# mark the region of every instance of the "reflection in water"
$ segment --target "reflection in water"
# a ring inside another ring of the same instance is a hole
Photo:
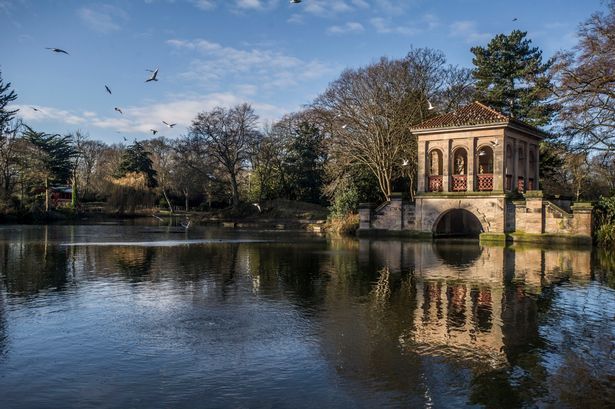
[[[611,255],[578,250],[488,247],[460,242],[417,243],[394,240],[323,239],[296,233],[219,231],[194,228],[180,238],[175,231],[143,226],[0,227],[0,392],[10,408],[87,406],[108,407],[387,407],[494,407],[577,406],[602,407],[614,400],[615,296]]]

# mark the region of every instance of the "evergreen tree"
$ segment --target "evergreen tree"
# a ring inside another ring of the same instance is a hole
[[[130,173],[134,173],[143,174],[146,179],[146,183],[148,187],[153,188],[157,186],[158,184],[156,179],[157,173],[153,167],[152,161],[150,158],[150,152],[146,151],[143,145],[136,140],[132,145],[128,146],[124,152],[123,152],[121,161],[113,176],[116,178],[121,178]]]
[[[289,195],[291,199],[319,203],[321,195],[321,191],[323,183],[324,168],[324,151],[322,143],[322,134],[317,127],[304,121],[297,128],[288,148],[288,155],[285,166],[289,187]]]
[[[473,63],[476,67],[473,72],[476,83],[477,91],[482,101],[496,109],[515,118],[535,126],[548,125],[555,111],[555,105],[547,102],[552,93],[552,84],[548,71],[553,63],[552,59],[542,62],[542,51],[537,47],[531,47],[531,40],[526,38],[526,32],[515,30],[508,35],[502,34],[496,35],[485,48],[478,46],[471,49],[474,55]]]
[[[49,195],[52,182],[65,183],[70,178],[72,166],[71,159],[76,153],[72,146],[70,136],[64,136],[47,134],[43,132],[37,132],[26,126],[27,129],[23,138],[29,142],[31,149],[30,154],[27,160],[28,169],[32,176],[32,179],[37,179],[44,184],[45,192],[45,210],[49,211]]]
[[[2,79],[1,72],[0,73],[0,134],[4,134],[6,128],[9,123],[13,118],[18,111],[17,109],[13,110],[7,109],[7,105],[12,101],[16,100],[17,96],[13,90],[10,90],[11,84],[10,82],[5,84]]]

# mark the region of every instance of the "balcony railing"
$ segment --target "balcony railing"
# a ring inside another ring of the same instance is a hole
[[[480,191],[492,191],[493,189],[493,174],[478,174],[477,177],[477,190]]]
[[[467,189],[467,176],[465,175],[452,175],[452,191],[466,191]]]
[[[439,192],[443,191],[443,176],[441,175],[435,175],[433,176],[429,176],[428,181],[429,181],[428,186],[430,192]]]

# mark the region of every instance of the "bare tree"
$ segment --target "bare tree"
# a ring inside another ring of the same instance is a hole
[[[208,155],[212,157],[225,172],[231,189],[233,207],[237,207],[240,202],[238,183],[238,175],[245,167],[249,158],[249,149],[251,142],[260,135],[256,128],[258,117],[250,105],[244,103],[228,109],[218,107],[208,112],[202,112],[198,114],[189,130],[189,135],[198,142],[202,143]]]
[[[388,200],[391,194],[393,180],[402,176],[410,177],[411,182],[416,174],[417,160],[416,142],[409,130],[411,126],[432,116],[435,112],[429,109],[430,103],[443,109],[460,104],[470,94],[471,82],[469,74],[447,64],[442,52],[427,49],[414,49],[402,60],[383,59],[362,69],[344,71],[314,103],[313,107],[329,125],[327,131],[329,135],[328,144],[330,159],[346,162],[348,167],[358,162],[365,166],[375,175],[384,198]]]
[[[157,174],[158,186],[167,204],[169,210],[172,214],[173,208],[168,193],[172,188],[172,174],[176,165],[173,160],[174,154],[170,141],[163,137],[159,137],[145,142],[145,146],[151,153],[152,165]]]
[[[562,133],[569,138],[569,142],[574,149],[609,152],[615,151],[615,1],[610,0],[607,7],[608,14],[596,13],[581,25],[578,34],[579,42],[573,51],[559,54],[553,68],[557,82],[556,93],[562,107],[558,118],[562,124]]]
[[[92,179],[92,175],[97,173],[97,168],[101,165],[101,161],[104,151],[108,148],[105,144],[99,141],[85,140],[80,145],[79,152],[81,159],[77,170],[82,183],[82,191],[81,198],[86,197],[91,193],[92,189],[91,183]]]

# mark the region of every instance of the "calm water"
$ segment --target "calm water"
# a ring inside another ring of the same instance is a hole
[[[607,407],[615,400],[615,255],[577,250],[483,247],[475,243],[424,243],[378,240],[333,239],[294,232],[249,232],[195,228],[186,233],[178,227],[101,225],[93,226],[0,226],[0,408],[330,408]]]

